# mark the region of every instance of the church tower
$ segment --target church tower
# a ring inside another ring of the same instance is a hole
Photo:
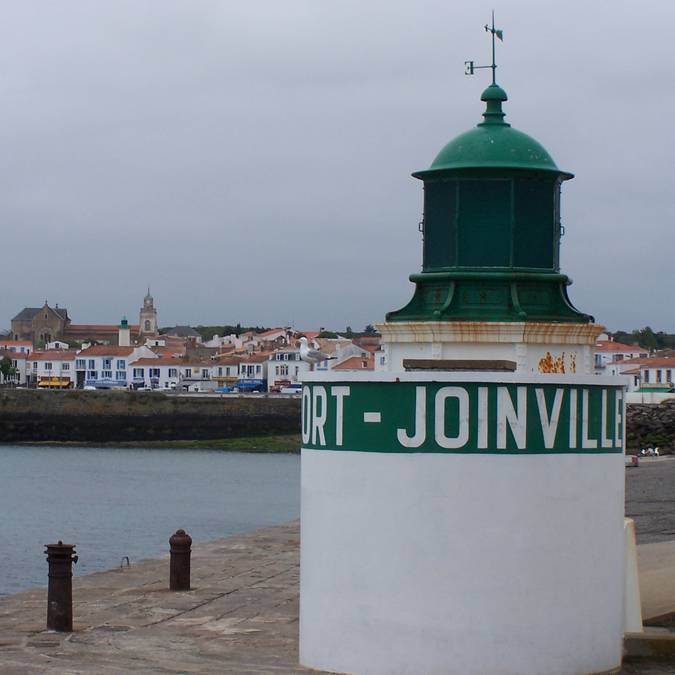
[[[149,336],[155,336],[158,334],[157,311],[154,305],[154,299],[150,293],[150,289],[148,286],[148,291],[145,297],[144,296],[143,306],[140,311],[139,326],[139,335],[144,337]]]

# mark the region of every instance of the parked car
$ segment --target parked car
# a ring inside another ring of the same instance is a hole
[[[293,394],[300,395],[302,391],[302,383],[292,383],[288,385],[281,388],[280,391],[281,394]]]
[[[639,461],[637,456],[635,455],[625,455],[625,466],[630,468],[631,467],[638,467],[639,465]]]
[[[223,386],[215,389],[215,393],[232,393],[233,391],[232,387],[227,386]]]

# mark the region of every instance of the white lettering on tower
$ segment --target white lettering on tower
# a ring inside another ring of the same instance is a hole
[[[477,431],[477,449],[486,449],[488,446],[488,387],[478,387],[478,417],[477,422],[478,426]]]
[[[507,449],[507,423],[511,431],[518,449],[524,449],[526,445],[527,425],[527,387],[521,386],[516,388],[517,394],[517,412],[515,408],[507,387],[497,387],[497,449]]]
[[[545,397],[543,389],[539,388],[535,390],[544,441],[545,448],[550,449],[554,447],[563,399],[564,394],[564,390],[561,388],[556,389],[553,405],[550,417],[547,410]]]
[[[589,437],[589,389],[582,389],[582,448],[589,449],[597,448],[597,439],[593,439]]]
[[[577,389],[570,389],[569,404],[570,413],[569,436],[569,445],[570,449],[575,449],[577,446]]]
[[[397,438],[399,442],[403,447],[412,448],[416,448],[422,445],[426,438],[426,388],[423,386],[416,386],[415,416],[415,425],[413,434],[409,435],[406,429],[402,428],[397,428]]]
[[[350,387],[346,386],[331,386],[331,395],[336,398],[336,422],[335,441],[337,446],[342,446],[343,442],[343,426],[344,398],[350,396]]]
[[[312,444],[316,444],[318,435],[320,445],[325,447],[326,443],[324,430],[327,414],[327,398],[326,389],[322,386],[314,386],[313,388],[311,438]],[[322,404],[319,406],[319,401]]]
[[[309,387],[304,386],[302,390],[302,438],[303,444],[309,443],[310,439],[311,417],[311,392]]]
[[[623,391],[617,388],[615,392],[615,447],[619,448],[623,447],[623,423],[624,419],[623,412]]]
[[[602,388],[601,395],[601,446],[604,448],[609,448],[613,447],[613,440],[607,437],[607,390]]]
[[[469,399],[467,391],[463,388],[459,387],[443,387],[436,392],[435,403],[435,440],[438,445],[446,449],[455,449],[463,447],[467,443],[469,436]],[[459,404],[457,422],[458,422],[456,435],[448,437],[445,433],[445,414],[446,400],[449,398],[456,398]]]

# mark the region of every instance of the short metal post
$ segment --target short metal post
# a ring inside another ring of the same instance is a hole
[[[170,548],[170,590],[179,591],[186,591],[190,590],[190,565],[191,547],[192,539],[184,530],[179,529],[169,538]]]
[[[72,586],[72,564],[78,562],[78,556],[74,554],[74,545],[64,544],[61,540],[56,544],[46,544],[47,561],[49,566],[47,629],[59,632],[73,632]]]

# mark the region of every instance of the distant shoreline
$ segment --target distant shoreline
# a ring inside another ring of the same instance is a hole
[[[189,450],[215,450],[267,454],[300,454],[300,434],[281,434],[279,435],[258,435],[224,439],[131,441],[109,442],[55,441],[40,441],[4,442],[0,444],[30,447],[75,447],[113,449],[140,448],[144,449]]]

